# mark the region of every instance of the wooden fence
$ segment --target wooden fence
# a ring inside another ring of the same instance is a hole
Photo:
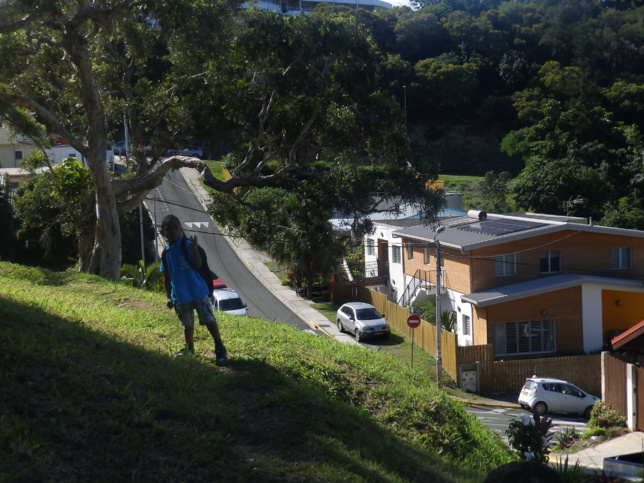
[[[441,349],[442,364],[444,371],[458,383],[460,364],[478,362],[479,392],[502,393],[514,393],[518,394],[526,378],[534,375],[561,378],[578,385],[592,394],[601,395],[601,355],[587,355],[503,361],[495,361],[492,344],[458,347],[456,334],[442,330]],[[362,301],[374,305],[386,318],[390,325],[406,338],[411,339],[411,330],[415,330],[414,342],[432,356],[436,357],[436,326],[425,321],[416,329],[410,329],[407,324],[407,319],[410,314],[408,309],[387,300],[386,295],[357,285],[336,283],[331,285],[331,301],[340,304],[352,301]]]
[[[406,338],[411,340],[411,331],[415,329],[414,338],[415,344],[436,358],[436,326],[423,320],[418,328],[412,329],[406,324],[410,313],[409,309],[387,300],[386,295],[358,285],[337,283],[331,285],[331,299],[334,303],[341,304],[352,301],[360,301],[372,304],[383,314],[391,326]],[[458,368],[456,351],[457,345],[456,335],[443,329],[441,337],[441,349],[442,367],[449,376],[456,381],[458,377]]]
[[[626,374],[627,363],[615,357],[605,357],[603,367],[603,376],[606,382],[602,399],[622,415],[627,415],[627,379]]]
[[[621,359],[617,355],[605,352],[603,358],[602,377],[604,381],[604,391],[602,395],[602,399],[625,418],[630,430],[644,431],[644,368]]]

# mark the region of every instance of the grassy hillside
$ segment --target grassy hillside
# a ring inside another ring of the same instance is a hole
[[[221,329],[232,360],[226,368],[215,367],[211,341],[203,327],[197,327],[197,357],[177,360],[171,356],[182,344],[181,329],[173,313],[164,307],[164,296],[104,281],[96,277],[68,272],[59,273],[0,262],[0,422],[0,481],[403,481],[481,481],[485,472],[511,459],[502,441],[421,376],[388,355],[339,343],[276,323],[248,317],[220,316]]]

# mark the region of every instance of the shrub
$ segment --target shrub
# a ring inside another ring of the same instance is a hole
[[[591,416],[588,424],[590,428],[602,428],[621,427],[625,427],[626,423],[625,418],[604,401],[599,401],[595,403],[591,412]]]
[[[604,437],[606,434],[606,428],[596,427],[592,427],[594,428],[588,428],[582,435],[583,439],[588,439],[594,436],[599,437]]]
[[[506,432],[511,447],[520,458],[524,460],[533,460],[540,463],[547,463],[549,452],[547,434],[552,424],[552,418],[541,417],[535,413],[531,419],[529,415],[523,413],[511,422]]]
[[[580,436],[579,432],[573,427],[568,426],[564,428],[558,432],[555,438],[556,440],[556,448],[560,450],[565,449],[571,446],[575,440],[579,438]]]
[[[569,483],[581,483],[594,481],[591,476],[587,474],[584,468],[580,466],[579,462],[577,462],[573,465],[569,465],[568,458],[567,456],[564,462],[560,461],[555,464],[554,468],[559,475],[562,482]]]

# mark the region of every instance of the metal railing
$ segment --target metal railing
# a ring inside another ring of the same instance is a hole
[[[408,284],[397,302],[397,305],[406,306],[412,302],[420,289],[428,290],[436,287],[436,270],[426,270],[418,269]]]

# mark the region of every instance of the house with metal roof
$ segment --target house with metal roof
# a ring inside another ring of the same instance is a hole
[[[541,218],[468,212],[466,216],[446,219],[436,226],[418,225],[400,228],[392,233],[400,242],[406,289],[398,303],[406,305],[418,297],[436,297],[437,269],[441,270],[440,305],[457,313],[459,345],[493,345],[495,359],[528,358],[592,353],[606,347],[614,337],[644,319],[644,232],[640,231],[577,223],[553,218]],[[440,253],[441,266],[437,267],[437,249]]]

